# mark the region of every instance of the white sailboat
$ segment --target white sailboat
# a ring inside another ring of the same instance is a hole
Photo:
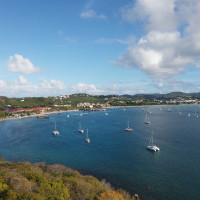
[[[160,148],[153,144],[153,133],[152,131],[151,137],[149,143],[149,144],[147,147],[146,146],[147,150],[155,152],[160,150]]]
[[[192,115],[189,113],[188,116],[189,117]]]
[[[90,143],[90,138],[88,136],[88,130],[87,128],[86,139],[86,143]]]
[[[149,109],[149,107],[147,113],[151,114],[152,113]]]
[[[172,108],[170,108],[172,107],[168,108],[168,112],[172,112]]]
[[[80,120],[78,132],[83,133],[84,133],[84,131],[81,126],[81,122]]]
[[[125,131],[132,132],[133,130],[133,129],[129,127],[129,119],[128,122],[128,127],[124,129]]]
[[[146,114],[144,123],[146,124],[150,124],[151,123],[149,119],[149,115],[147,114]]]
[[[56,128],[56,120],[55,122],[55,128],[53,132],[54,135],[58,135],[59,133],[58,129],[57,131]]]
[[[181,115],[181,113],[178,107],[178,114]]]

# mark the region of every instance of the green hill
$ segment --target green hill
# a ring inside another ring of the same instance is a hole
[[[126,192],[122,190],[114,190],[109,183],[104,180],[100,182],[99,180],[94,177],[90,176],[83,176],[78,172],[67,167],[60,165],[56,164],[47,166],[43,163],[33,164],[26,162],[21,163],[19,162],[4,162],[1,158],[0,165],[0,199],[3,200],[71,200],[127,200],[132,200],[139,199],[136,194],[133,198]]]

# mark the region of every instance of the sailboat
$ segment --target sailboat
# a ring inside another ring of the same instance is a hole
[[[81,120],[79,124],[79,128],[78,132],[83,133],[84,133],[84,131],[81,126]]]
[[[171,105],[168,109],[168,112],[172,112],[172,110]]]
[[[152,113],[149,109],[149,107],[147,112],[150,114]]]
[[[144,111],[144,110],[143,106],[141,110]]]
[[[88,130],[87,128],[86,139],[86,143],[90,143],[90,138],[88,136]]]
[[[178,107],[178,114],[182,115],[181,114],[181,113]]]
[[[149,115],[147,113],[145,119],[144,123],[146,124],[150,124],[151,123],[149,119]]]
[[[153,130],[151,136],[149,143],[150,144],[146,147],[147,149],[147,150],[155,152],[160,150],[160,148],[153,144]]]
[[[129,119],[128,122],[128,127],[124,129],[125,131],[132,132],[133,130],[133,129],[129,127]]]
[[[195,110],[195,117],[199,118],[198,117],[198,115]]]
[[[188,117],[190,117],[191,116],[189,112]]]
[[[55,129],[52,133],[55,135],[58,135],[59,133],[58,129],[57,131],[56,128],[56,120],[55,122]]]

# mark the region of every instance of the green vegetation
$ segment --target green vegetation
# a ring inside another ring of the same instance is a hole
[[[3,200],[79,200],[77,199],[84,200],[132,200],[139,199],[136,194],[133,198],[126,192],[120,189],[116,191],[104,180],[100,182],[99,180],[91,176],[83,176],[78,172],[67,167],[58,164],[46,166],[44,163],[33,164],[33,165],[27,162],[23,163],[14,162],[14,163],[9,162],[5,162],[0,157],[0,199]]]
[[[37,97],[15,98],[9,98],[0,96],[0,110],[19,108],[25,108],[44,107],[46,106],[51,107],[55,110],[60,110],[77,109],[77,104],[81,103],[100,104],[108,104],[112,106],[130,106],[153,105],[175,104],[186,103],[200,103],[200,93],[191,93],[173,92],[166,94],[147,94],[125,95],[99,95],[77,94],[68,95],[51,97]],[[86,106],[85,108],[81,107],[82,110],[87,110]]]

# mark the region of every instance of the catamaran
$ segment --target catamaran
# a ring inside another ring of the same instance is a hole
[[[145,119],[144,123],[146,124],[150,124],[151,123],[149,119],[149,115],[147,113]]]
[[[57,131],[56,128],[56,120],[55,122],[55,130],[53,132],[54,135],[58,135],[59,133],[58,129]]]
[[[128,122],[128,127],[124,129],[125,131],[132,132],[133,130],[133,129],[129,127],[129,119]]]
[[[90,143],[90,138],[88,136],[88,130],[87,128],[86,139],[86,143]]]
[[[152,131],[151,137],[149,143],[149,144],[147,147],[146,146],[147,150],[155,152],[160,150],[160,148],[153,144],[153,133]]]

